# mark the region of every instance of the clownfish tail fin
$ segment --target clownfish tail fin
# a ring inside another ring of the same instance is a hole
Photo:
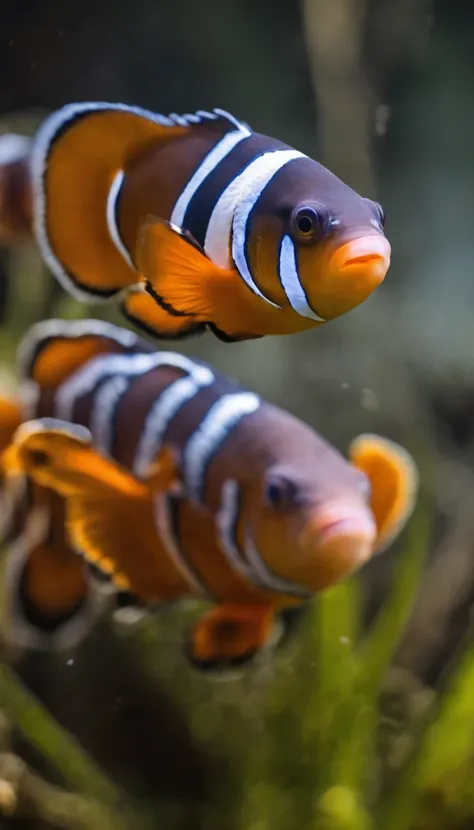
[[[10,243],[32,234],[32,195],[29,163],[31,140],[23,136],[11,133],[0,134],[0,240]]]
[[[2,613],[3,628],[7,642],[28,649],[53,652],[65,650],[75,646],[85,637],[98,619],[104,607],[105,598],[90,585],[82,558],[69,546],[64,533],[64,505],[56,495],[41,488],[34,488],[37,498],[41,494],[40,504],[29,501],[29,506],[25,505],[24,521],[20,532],[9,544],[4,568]]]

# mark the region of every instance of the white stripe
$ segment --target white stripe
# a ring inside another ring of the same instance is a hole
[[[209,175],[217,166],[230,152],[239,143],[250,135],[250,131],[242,127],[241,129],[227,133],[214,147],[203,160],[191,178],[179,197],[173,209],[170,219],[171,223],[182,229],[182,226],[185,214],[191,200],[199,187]]]
[[[289,162],[296,159],[305,157],[302,153],[292,150],[284,150],[267,153],[255,160],[245,172],[247,176],[246,188],[242,192],[234,214],[232,229],[232,251],[233,259],[241,276],[252,291],[275,307],[279,307],[264,296],[254,281],[251,273],[246,255],[246,242],[247,225],[251,211],[263,191],[276,174]],[[248,178],[251,170],[251,180]]]
[[[313,311],[308,303],[298,275],[295,248],[291,239],[288,235],[284,235],[282,242],[279,260],[279,273],[281,282],[291,307],[300,315],[315,320],[324,322],[325,320]]]
[[[202,387],[207,386],[213,383],[215,376],[209,368],[201,366],[195,366],[191,374],[172,383],[165,389],[154,403],[146,419],[136,452],[132,471],[139,477],[145,477],[151,463],[156,456],[161,446],[164,434],[170,422],[177,412],[185,403],[196,395]]]
[[[0,136],[0,165],[8,165],[18,161],[27,156],[29,152],[31,144],[31,139],[21,135],[9,133]]]
[[[220,509],[215,518],[219,545],[230,566],[247,579],[255,584],[255,575],[252,570],[242,556],[236,544],[234,534],[239,508],[239,486],[236,480],[228,479],[222,484],[221,503]]]
[[[297,584],[277,576],[269,568],[260,555],[250,532],[248,532],[246,540],[245,551],[246,556],[255,573],[257,574],[261,584],[270,590],[299,597],[311,597],[313,593]]]
[[[136,270],[129,253],[121,238],[117,223],[116,206],[117,201],[123,182],[125,174],[123,170],[119,170],[114,178],[108,194],[106,206],[106,216],[107,224],[110,236],[116,248],[121,255],[132,270]]]
[[[208,597],[209,595],[205,587],[189,567],[180,551],[178,541],[173,531],[172,524],[170,517],[169,500],[167,495],[160,494],[155,497],[155,520],[158,536],[163,545],[168,556],[193,593],[203,597]]]
[[[310,592],[295,583],[283,579],[275,575],[268,567],[260,555],[250,534],[247,532],[245,552],[248,562],[244,559],[236,544],[234,533],[239,507],[238,498],[239,484],[234,480],[226,480],[222,487],[222,494],[221,507],[216,517],[219,545],[227,560],[232,567],[253,584],[265,589],[298,596],[311,596]]]
[[[62,285],[67,291],[81,301],[90,302],[90,294],[80,288],[71,280],[60,261],[56,256],[50,242],[47,229],[47,208],[44,181],[50,147],[57,134],[67,123],[83,113],[94,112],[115,111],[133,114],[163,126],[172,126],[174,122],[166,117],[138,107],[132,107],[122,104],[112,104],[104,102],[89,102],[87,103],[69,104],[54,112],[42,123],[34,139],[30,158],[33,198],[34,230],[38,246],[45,262]],[[99,302],[108,299],[97,296],[93,300]]]
[[[181,369],[186,372],[191,373],[196,364],[184,355],[170,352],[158,352],[150,354],[116,355],[100,355],[90,361],[58,388],[56,399],[56,416],[66,421],[73,419],[74,406],[77,399],[91,392],[103,377],[121,374],[127,377],[136,376],[163,365],[167,365]]]
[[[32,326],[21,342],[17,352],[17,370],[22,377],[29,375],[33,358],[41,341],[50,338],[61,337],[70,340],[84,336],[100,336],[111,340],[126,348],[130,348],[137,344],[138,338],[134,332],[114,325],[105,321],[93,319],[71,320],[52,319],[40,322]]]
[[[110,456],[112,450],[113,436],[113,426],[114,416],[121,398],[125,393],[129,386],[129,380],[122,375],[118,375],[105,382],[98,390],[95,396],[90,421],[90,430],[94,440],[94,444],[99,451],[106,455]]]
[[[62,419],[51,417],[43,417],[25,422],[20,425],[15,433],[15,442],[20,443],[31,435],[37,434],[46,431],[52,431],[74,438],[82,443],[89,445],[92,441],[92,437],[88,428],[80,424],[76,424]]]
[[[233,235],[232,252],[234,261],[242,277],[253,291],[259,296],[266,299],[254,282],[249,270],[244,251],[245,232],[249,213],[263,190],[277,172],[292,159],[306,157],[298,151],[272,151],[264,154],[253,160],[229,185],[221,195],[212,212],[207,230],[204,248],[209,257],[222,268],[229,268],[233,265],[230,253],[230,242]]]
[[[231,431],[245,415],[255,412],[259,407],[261,402],[259,397],[255,394],[250,392],[243,392],[224,395],[217,400],[210,408],[198,428],[190,438],[184,450],[183,457],[183,475],[191,497],[200,502],[201,490],[205,468],[210,458]]]

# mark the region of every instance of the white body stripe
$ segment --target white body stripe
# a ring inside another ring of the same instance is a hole
[[[280,593],[301,597],[308,598],[313,595],[310,591],[295,583],[280,577],[273,573],[260,555],[250,532],[248,532],[246,538],[245,553],[249,563],[252,567],[259,580],[261,585],[270,590]]]
[[[167,494],[161,494],[156,496],[154,501],[155,509],[155,521],[158,535],[164,547],[167,554],[177,570],[183,578],[192,592],[202,597],[208,597],[209,594],[205,587],[188,565],[185,560],[179,549],[179,544],[173,531],[169,513],[169,502]]]
[[[77,398],[81,397],[91,392],[100,380],[108,375],[120,374],[129,377],[141,374],[163,365],[175,367],[191,373],[195,366],[194,362],[183,355],[170,352],[158,352],[149,354],[140,353],[131,355],[101,355],[93,359],[72,376],[58,389],[56,397],[56,416],[65,420],[72,420],[74,407]]]
[[[128,251],[121,238],[117,223],[116,204],[124,179],[124,174],[123,170],[119,170],[114,178],[108,194],[106,206],[106,216],[107,224],[110,236],[116,248],[121,255],[132,270],[136,270],[133,262]]]
[[[151,463],[158,453],[167,427],[177,412],[185,403],[196,395],[202,387],[210,385],[214,382],[215,376],[209,368],[202,366],[195,366],[190,374],[171,383],[160,395],[153,405],[147,416],[137,448],[133,465],[133,472],[140,477],[145,476]]]
[[[221,504],[220,509],[215,518],[219,546],[228,562],[232,568],[254,584],[255,582],[255,575],[252,570],[242,556],[236,544],[233,533],[238,516],[239,504],[239,485],[235,480],[229,479],[223,482],[221,496]]]
[[[240,129],[227,133],[213,148],[204,159],[194,173],[179,197],[174,207],[169,221],[181,229],[185,214],[190,202],[197,190],[207,177],[238,143],[247,138],[252,133],[243,127]]]
[[[56,256],[49,240],[47,228],[47,209],[44,182],[48,156],[51,145],[59,131],[77,116],[87,113],[110,111],[116,111],[133,114],[163,126],[172,126],[174,122],[169,118],[138,107],[133,107],[122,104],[112,104],[104,102],[88,102],[67,105],[52,113],[41,125],[33,141],[30,163],[31,169],[33,196],[34,230],[37,243],[43,258],[48,266],[65,289],[74,296],[81,301],[90,302],[90,295],[78,287],[69,277],[60,261]],[[98,297],[94,300],[100,302],[102,298]]]
[[[277,172],[292,159],[304,157],[302,153],[295,151],[272,151],[264,154],[255,159],[231,182],[221,195],[214,208],[208,225],[204,247],[207,254],[215,263],[223,268],[230,268],[232,264],[230,253],[231,235],[232,237],[232,253],[233,259],[243,279],[256,294],[269,302],[260,291],[254,282],[249,270],[244,251],[245,234],[248,217],[253,206],[266,186]]]
[[[183,457],[183,475],[191,498],[200,501],[201,489],[206,466],[210,458],[222,443],[230,432],[241,420],[246,415],[255,412],[261,404],[260,398],[256,394],[249,392],[243,392],[223,395],[211,406],[198,428],[190,438],[184,450]]]
[[[102,336],[111,340],[126,348],[132,348],[138,341],[137,335],[131,331],[107,322],[95,319],[70,320],[52,319],[33,324],[21,342],[17,354],[17,370],[22,378],[28,374],[31,362],[40,342],[48,338],[61,337],[70,340],[84,336]]]
[[[299,278],[297,267],[295,247],[290,237],[285,235],[282,241],[279,260],[279,273],[281,282],[291,307],[300,315],[318,321],[325,322],[325,320],[313,311],[309,305]]]
[[[90,430],[94,440],[94,444],[99,451],[104,454],[110,456],[112,450],[113,434],[113,422],[114,414],[119,404],[121,398],[125,393],[129,386],[129,379],[121,375],[118,375],[105,382],[102,386],[100,386],[94,399],[90,421]]]

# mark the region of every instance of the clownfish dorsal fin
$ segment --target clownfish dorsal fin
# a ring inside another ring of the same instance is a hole
[[[128,353],[151,350],[151,346],[132,332],[104,321],[91,319],[71,320],[52,319],[40,322],[32,326],[20,345],[17,357],[17,368],[20,378],[37,383],[44,388],[56,388],[71,374],[91,359],[101,354],[112,353]]]
[[[151,151],[162,149],[175,139],[181,139],[203,129],[220,134],[236,131],[249,136],[251,130],[224,110],[204,111],[183,115],[161,115],[145,109],[119,103],[84,102],[67,105],[52,113],[41,125],[32,142],[30,161],[33,201],[34,233],[44,260],[66,290],[83,302],[105,301],[130,285],[140,281],[140,276],[133,261],[133,253],[123,242],[117,220],[117,205],[120,200],[123,182],[138,161]]]
[[[377,526],[376,552],[382,551],[392,543],[402,530],[412,514],[416,501],[418,489],[418,472],[415,462],[410,453],[397,443],[373,434],[363,434],[356,437],[351,443],[349,449],[349,457],[352,464],[366,475],[371,485],[370,503]]]
[[[223,133],[236,130],[247,132],[251,131],[249,125],[241,121],[227,111],[219,108],[213,108],[211,111],[199,110],[193,113],[180,114],[172,113],[167,116],[172,122],[180,126],[196,126],[200,125]]]

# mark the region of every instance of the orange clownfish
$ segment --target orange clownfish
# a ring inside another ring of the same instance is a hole
[[[173,352],[158,352],[132,332],[97,320],[52,321],[33,326],[20,349],[19,362],[28,406],[2,457],[7,477],[27,476],[40,491],[43,501],[50,492],[64,501],[72,573],[68,578],[71,584],[79,579],[76,551],[120,592],[148,607],[192,597],[213,602],[213,607],[195,625],[188,650],[195,664],[202,667],[229,665],[250,658],[272,640],[279,613],[299,605],[352,573],[393,540],[411,513],[416,496],[417,476],[414,461],[400,446],[376,436],[362,435],[351,444],[349,461],[306,424],[203,363]],[[50,580],[58,555],[51,537],[51,560],[43,575],[47,585],[42,591],[39,565],[27,597],[28,580],[22,577],[23,597],[31,611],[35,596],[43,598],[40,617],[48,622],[48,602],[55,608],[54,591],[64,600],[61,579]],[[9,590],[18,597],[17,583],[10,582]],[[81,609],[76,595],[71,613]],[[62,548],[60,558],[63,568],[67,556]]]
[[[179,338],[208,328],[225,341],[299,332],[340,316],[365,300],[384,279],[390,263],[390,246],[384,234],[384,212],[378,203],[362,197],[319,163],[279,141],[256,133],[224,110],[165,116],[122,104],[82,103],[68,105],[50,115],[27,147],[18,135],[0,137],[0,230],[6,240],[31,227],[44,259],[66,290],[86,302],[103,300],[121,292],[123,312],[135,325],[158,337]]]

